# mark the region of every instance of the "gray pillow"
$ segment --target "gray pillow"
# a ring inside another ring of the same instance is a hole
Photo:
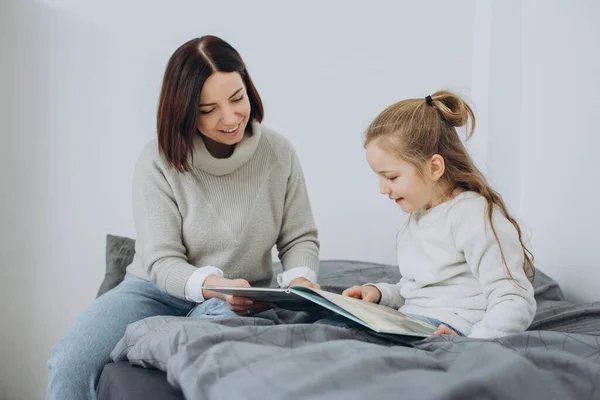
[[[336,293],[341,293],[344,289],[354,285],[379,282],[397,283],[400,278],[398,267],[392,265],[346,260],[321,260],[318,281],[323,289]],[[131,238],[116,236],[108,234],[106,245],[106,270],[105,277],[98,292],[98,296],[118,285],[124,278],[127,266],[132,262],[135,251],[135,241]],[[538,303],[542,300],[553,300],[560,301],[565,299],[558,283],[538,269],[534,283],[535,297]],[[273,266],[274,276],[270,286],[276,287],[276,277],[282,268],[280,262],[275,262]]]
[[[130,238],[111,235],[109,233],[106,237],[106,261],[105,276],[98,291],[97,298],[109,290],[115,287],[123,280],[126,273],[126,267],[132,262],[135,251],[135,241]]]

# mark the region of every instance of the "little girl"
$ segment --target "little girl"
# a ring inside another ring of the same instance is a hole
[[[473,111],[459,96],[447,91],[439,91],[423,99],[408,99],[389,106],[371,124],[366,132],[365,146],[368,163],[379,177],[380,191],[401,207],[408,215],[397,235],[397,256],[402,278],[398,284],[378,283],[352,287],[344,291],[344,295],[392,307],[438,326],[435,334],[463,335],[476,338],[494,338],[523,331],[531,324],[536,308],[533,288],[528,278],[534,279],[533,256],[524,245],[519,225],[509,214],[500,195],[492,189],[475,165],[461,141],[455,128],[463,126],[471,119],[471,127],[467,140],[473,133],[475,122]]]

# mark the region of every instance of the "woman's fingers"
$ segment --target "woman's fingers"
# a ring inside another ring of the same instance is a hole
[[[230,309],[240,315],[247,315],[264,311],[273,308],[273,304],[266,302],[255,302],[251,305],[247,306],[236,306]]]
[[[273,307],[272,303],[264,302],[254,302],[246,298],[237,296],[226,295],[226,300],[228,305],[231,310],[241,315],[263,311]]]
[[[225,295],[225,299],[229,307],[232,311],[244,310],[250,308],[253,304],[252,300],[242,297],[229,295]]]

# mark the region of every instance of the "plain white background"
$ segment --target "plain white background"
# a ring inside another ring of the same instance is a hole
[[[323,258],[341,258],[394,263],[394,235],[401,212],[378,191],[377,181],[366,164],[361,144],[362,133],[372,118],[387,105],[402,98],[425,96],[440,88],[454,89],[475,102],[479,128],[469,145],[478,163],[502,194],[527,233],[531,232],[538,267],[558,280],[571,301],[599,300],[600,262],[597,242],[600,223],[597,208],[599,173],[596,156],[600,143],[596,114],[600,107],[599,2],[588,1],[402,1],[206,2],[111,1],[89,2],[7,0],[0,4],[0,278],[0,399],[42,399],[46,384],[46,362],[51,347],[95,295],[103,276],[105,234],[135,236],[131,210],[131,182],[134,164],[142,147],[155,136],[155,115],[162,74],[169,57],[181,43],[210,32],[224,38],[240,51],[265,102],[266,123],[292,140],[302,161],[321,239]]]

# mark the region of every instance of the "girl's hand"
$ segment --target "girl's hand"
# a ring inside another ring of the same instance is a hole
[[[345,296],[354,298],[361,299],[366,302],[379,303],[381,297],[381,293],[377,287],[369,285],[365,286],[354,286],[343,291],[342,295]]]
[[[315,283],[313,283],[307,279],[302,277],[295,279],[291,281],[289,286],[299,285],[311,288],[320,289],[320,285]]]
[[[434,333],[434,336],[446,334],[449,335],[453,335],[458,336],[458,335],[455,331],[451,329],[447,326],[443,324],[441,325],[440,325]]]

